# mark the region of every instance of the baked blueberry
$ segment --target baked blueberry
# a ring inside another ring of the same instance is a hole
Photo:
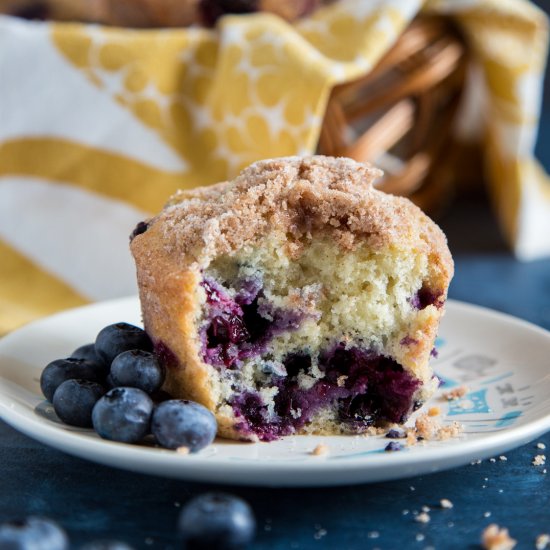
[[[60,359],[53,361],[47,365],[41,373],[40,382],[41,391],[48,401],[52,402],[55,391],[65,380],[76,379],[87,380],[102,383],[104,376],[104,372],[96,363],[81,359],[70,357],[71,358]]]
[[[253,539],[256,526],[255,518],[250,507],[244,500],[232,495],[221,493],[207,493],[194,498],[185,505],[180,514],[178,522],[178,528],[185,541],[186,547],[190,549],[227,550],[242,548]]]
[[[110,376],[115,386],[119,386],[136,387],[150,394],[160,390],[165,378],[165,370],[154,353],[141,350],[129,350],[118,355],[113,361],[111,365]]]
[[[120,322],[108,326],[102,329],[98,334],[95,343],[96,352],[104,362],[110,365],[116,356],[125,351],[129,350],[138,349],[148,351],[152,351],[152,343],[145,331],[138,327],[124,322]]]
[[[156,406],[152,417],[151,430],[160,445],[166,448],[175,449],[179,447],[187,447],[190,452],[197,452],[211,443],[215,437],[217,430],[217,425],[215,417],[207,408],[197,403],[186,400],[169,400],[161,403]]]
[[[7,522],[0,526],[0,548],[8,550],[68,550],[69,546],[69,540],[64,530],[56,523],[51,520],[44,518],[31,516],[23,520]]]
[[[64,381],[56,390],[53,397],[53,407],[58,417],[67,424],[80,427],[92,427],[92,411],[97,401],[105,394],[105,390],[103,386],[95,382],[84,380],[72,379]]]
[[[94,541],[86,544],[82,546],[80,550],[132,550],[134,548],[123,542],[111,540],[101,540],[99,541]]]
[[[130,443],[140,442],[149,432],[153,403],[150,397],[144,392],[138,388],[120,387],[111,390],[98,400],[92,411],[92,419],[93,427],[100,437],[109,440]]]

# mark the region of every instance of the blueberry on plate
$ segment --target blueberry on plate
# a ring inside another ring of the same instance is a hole
[[[98,541],[94,541],[86,544],[82,546],[80,550],[134,550],[132,547],[125,543],[120,541],[108,540],[102,540]]]
[[[253,539],[256,526],[255,518],[250,507],[244,500],[232,495],[221,493],[207,493],[194,498],[185,505],[180,514],[178,522],[178,529],[188,549],[203,550],[232,550],[242,548]]]
[[[124,322],[120,322],[105,327],[98,333],[95,343],[95,349],[100,358],[106,363],[110,365],[116,356],[123,352],[128,350],[139,349],[151,352],[153,348],[152,343],[145,331],[138,327]]]
[[[47,365],[41,373],[40,384],[42,392],[48,401],[52,402],[55,391],[64,381],[71,379],[78,379],[87,380],[100,383],[103,381],[104,374],[97,364],[83,359],[79,359],[71,358],[60,359],[53,361]]]
[[[73,351],[70,357],[79,359],[83,359],[90,362],[97,364],[99,369],[103,372],[106,377],[109,371],[109,367],[100,357],[96,352],[94,343],[90,343],[82,346]]]
[[[92,427],[92,411],[97,401],[105,394],[106,390],[98,383],[86,380],[72,379],[62,383],[56,390],[53,397],[53,406],[57,415],[64,423],[75,426],[82,427]]]
[[[197,452],[211,443],[215,437],[217,430],[217,423],[214,415],[205,407],[197,403],[186,400],[168,400],[157,405],[153,413],[151,425],[151,430],[157,441],[162,447],[173,449],[186,446],[190,452]]]
[[[147,393],[152,394],[160,389],[165,379],[165,369],[159,362],[158,358],[153,353],[141,350],[129,350],[118,355],[113,361],[111,365],[110,375],[115,386],[120,386],[135,387],[141,389]]]
[[[136,443],[143,439],[149,432],[150,425],[153,408],[153,402],[147,394],[138,388],[122,387],[112,389],[99,399],[93,408],[92,417],[93,427],[100,437],[109,440],[130,443]]]
[[[56,523],[51,520],[44,518],[31,516],[23,520],[8,522],[0,525],[0,548],[8,550],[68,550],[69,546],[69,540],[64,530]]]

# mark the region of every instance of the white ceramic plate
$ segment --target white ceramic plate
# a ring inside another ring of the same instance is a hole
[[[531,440],[550,429],[550,333],[526,322],[482,308],[449,300],[438,340],[439,357],[433,361],[434,370],[446,382],[441,391],[463,384],[469,387],[467,395],[456,401],[446,402],[439,393],[429,403],[441,407],[443,422],[460,421],[465,427],[465,434],[457,439],[420,444],[397,452],[383,452],[389,440],[383,437],[345,436],[295,436],[269,443],[243,443],[219,440],[196,455],[183,455],[159,448],[121,444],[100,439],[92,431],[70,427],[57,421],[51,407],[44,402],[39,389],[39,379],[42,368],[51,360],[68,355],[77,347],[94,339],[98,331],[107,324],[122,321],[140,324],[138,300],[133,297],[93,305],[64,312],[28,325],[0,340],[0,415],[7,422],[20,431],[46,444],[82,458],[125,469],[194,481],[269,486],[318,486],[380,481],[428,473],[450,468],[502,453]],[[330,449],[328,456],[320,457],[309,454],[318,443],[325,443]]]

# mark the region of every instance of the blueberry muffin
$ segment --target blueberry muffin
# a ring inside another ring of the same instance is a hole
[[[138,225],[131,238],[131,250],[135,258],[144,325],[167,369],[166,391],[176,396],[198,401],[216,413],[221,437],[266,442],[288,434],[345,434],[366,432],[371,426],[400,424],[433,393],[439,382],[428,365],[454,266],[443,233],[424,213],[406,199],[385,194],[375,189],[371,182],[382,174],[377,168],[347,159],[316,156],[308,158],[291,157],[258,162],[245,169],[234,181],[177,193],[159,215]]]

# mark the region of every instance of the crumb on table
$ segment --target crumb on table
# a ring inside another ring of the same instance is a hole
[[[536,550],[543,550],[547,549],[550,545],[550,535],[548,534],[541,534],[536,538],[535,545]]]
[[[450,500],[446,499],[442,499],[441,498],[440,503],[441,508],[448,509],[449,509],[453,508],[453,504]]]
[[[501,528],[495,524],[491,524],[482,532],[482,545],[485,550],[511,550],[517,545],[517,541],[511,538],[506,528]]]
[[[178,454],[184,455],[188,455],[190,453],[190,449],[188,447],[184,446],[181,446],[175,449]]]
[[[430,417],[439,416],[441,413],[441,408],[438,406],[433,406],[428,410],[428,414]]]
[[[545,464],[546,460],[546,456],[541,454],[537,455],[533,458],[532,463],[535,466],[540,466]]]

